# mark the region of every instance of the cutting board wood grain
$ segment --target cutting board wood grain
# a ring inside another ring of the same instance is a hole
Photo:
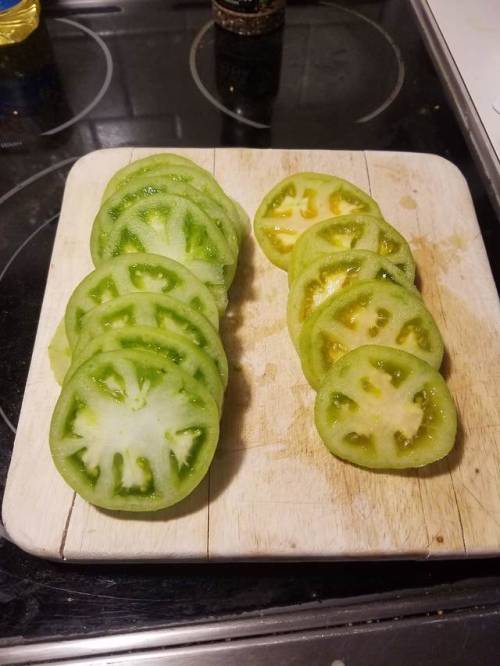
[[[444,336],[447,350],[443,370],[458,407],[460,424],[456,447],[447,459],[421,470],[394,473],[370,472],[342,462],[329,454],[315,432],[312,409],[315,395],[304,379],[286,328],[287,275],[269,263],[250,234],[242,247],[239,270],[230,295],[230,306],[221,327],[230,367],[230,380],[225,402],[220,444],[208,477],[189,498],[177,506],[154,514],[113,514],[88,505],[71,491],[52,465],[48,445],[50,417],[59,392],[50,370],[46,350],[73,288],[92,268],[89,250],[90,230],[105,184],[118,168],[136,159],[169,149],[115,149],[93,152],[77,162],[68,177],[3,504],[3,519],[9,535],[21,548],[42,557],[74,561],[312,559],[493,555],[500,552],[500,348],[500,306],[469,192],[463,176],[450,162],[433,155],[377,152],[175,148],[175,152],[191,158],[214,174],[226,191],[239,201],[252,217],[263,194],[280,179],[296,171],[320,171],[338,174],[371,193],[387,218],[410,242],[418,267],[417,283]]]

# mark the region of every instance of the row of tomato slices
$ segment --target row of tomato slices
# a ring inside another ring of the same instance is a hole
[[[248,221],[243,209],[225,194],[211,174],[183,156],[164,153],[136,161],[119,170],[107,184],[99,211],[93,223],[90,246],[95,269],[75,288],[67,304],[64,325],[52,346],[52,358],[60,361],[65,336],[69,350],[65,367],[57,371],[63,387],[52,418],[50,444],[55,465],[68,484],[84,499],[102,508],[125,511],[153,511],[173,505],[191,493],[206,475],[218,442],[220,418],[229,369],[217,328],[228,302],[227,294],[236,270],[239,249]]]
[[[266,256],[278,267],[288,271],[289,285],[287,313],[290,336],[299,354],[305,376],[316,392],[315,421],[321,438],[331,452],[343,459],[363,467],[389,469],[419,467],[437,461],[449,453],[455,441],[457,422],[455,407],[443,377],[439,374],[444,348],[438,327],[414,284],[415,262],[408,244],[401,234],[385,220],[378,205],[368,194],[341,178],[319,173],[297,173],[278,183],[263,199],[255,218],[255,234]]]

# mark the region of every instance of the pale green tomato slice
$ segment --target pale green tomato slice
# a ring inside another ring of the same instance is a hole
[[[415,275],[415,263],[410,249],[405,239],[393,227],[380,217],[369,215],[347,215],[320,221],[309,228],[299,237],[293,248],[288,272],[289,284],[319,256],[352,249],[372,251],[389,260],[405,273],[409,281],[413,282]]]
[[[297,238],[312,225],[324,219],[349,214],[365,213],[382,217],[375,201],[359,188],[345,180],[334,176],[318,173],[296,173],[286,178],[276,185],[264,198],[255,215],[254,230],[258,241],[264,253],[272,263],[284,270],[288,270],[292,251]]]
[[[51,369],[55,378],[59,385],[62,385],[68,370],[71,364],[71,348],[66,335],[64,318],[59,323],[48,347],[48,353]]]
[[[289,291],[287,311],[288,328],[294,345],[298,348],[298,340],[303,324],[325,300],[342,289],[359,281],[372,279],[385,280],[398,284],[410,290],[414,295],[419,296],[419,292],[412,283],[408,281],[404,273],[388,260],[370,251],[358,250],[350,250],[317,257],[312,263],[299,274],[292,284]]]
[[[161,193],[150,196],[147,200],[140,201],[128,208],[114,225],[108,237],[102,253],[102,258],[107,259],[129,253],[145,252],[162,255],[178,261],[191,271],[211,292],[216,302],[219,312],[223,312],[227,305],[227,290],[231,283],[236,268],[236,264],[221,233],[212,220],[187,198]]]
[[[386,280],[369,280],[358,282],[341,290],[322,303],[304,324],[299,339],[299,350],[304,374],[313,388],[318,389],[322,380],[333,364],[345,354],[360,346],[374,343],[404,350],[424,360],[434,367],[439,368],[443,355],[443,342],[435,322],[420,297],[403,287]]]
[[[430,365],[411,354],[387,347],[370,345],[355,349],[336,362],[325,377],[317,395],[315,407],[315,420],[320,436],[331,453],[354,464],[369,468],[398,469],[421,467],[441,459],[452,450],[456,436],[457,419],[455,406],[442,376]]]
[[[103,352],[132,349],[154,352],[167,358],[178,366],[203,385],[214,398],[219,408],[221,408],[224,388],[214,360],[202,349],[189,340],[186,336],[158,328],[142,326],[127,326],[122,328],[110,330],[92,339],[74,357],[70,368],[67,373],[67,378],[71,377],[80,366],[95,355]]]
[[[174,153],[157,153],[134,161],[117,171],[108,182],[102,197],[103,202],[115,193],[115,192],[128,186],[131,180],[144,176],[149,176],[155,169],[171,166],[193,167],[199,170],[205,171],[192,160]]]
[[[218,229],[226,244],[226,249],[235,263],[238,254],[239,242],[234,224],[222,207],[211,197],[179,178],[158,175],[133,179],[127,186],[117,192],[110,198],[104,201],[94,221],[91,238],[91,252],[94,264],[98,265],[102,258],[107,239],[117,221],[134,205],[142,202],[141,210],[146,214],[144,219],[154,223],[154,214],[147,215],[149,201],[152,207],[157,206],[158,196],[152,196],[162,194],[185,198],[198,210],[204,213]]]
[[[226,195],[212,174],[189,159],[172,153],[163,153],[149,156],[133,162],[118,171],[109,181],[102,198],[103,202],[118,191],[129,187],[131,182],[143,177],[151,178],[158,176],[166,176],[178,182],[185,183],[207,195],[223,209],[233,224],[240,243],[245,231],[245,226],[241,224],[245,219],[241,214],[241,207]]]
[[[218,329],[219,317],[215,300],[207,287],[179,262],[164,256],[144,253],[134,253],[118,256],[105,262],[84,278],[74,291],[67,305],[65,318],[67,335],[72,347],[76,344],[80,331],[82,317],[93,308],[118,296],[134,292],[149,292],[166,293],[188,305],[202,314]]]
[[[134,350],[120,350],[96,355],[79,368],[64,385],[53,414],[50,431],[50,448],[55,465],[67,483],[85,500],[102,508],[121,511],[155,511],[175,504],[191,493],[207,473],[215,451],[219,434],[217,405],[208,391],[178,366],[162,356],[154,353]]]
[[[78,357],[84,348],[92,339],[105,332],[129,326],[145,326],[154,327],[185,336],[196,346],[213,358],[225,389],[227,382],[228,372],[227,359],[220,338],[216,330],[205,317],[186,305],[166,294],[144,293],[138,292],[119,297],[94,308],[83,317],[80,337],[73,356]]]

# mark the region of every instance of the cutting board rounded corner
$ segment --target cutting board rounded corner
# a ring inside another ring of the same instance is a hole
[[[35,529],[33,535],[26,531],[24,524],[17,520],[16,516],[12,515],[11,521],[11,511],[13,514],[16,510],[15,505],[11,505],[8,500],[7,492],[2,505],[2,522],[8,538],[11,542],[23,551],[32,556],[46,560],[57,561],[62,560],[59,550],[44,545],[40,538],[40,531]],[[32,527],[36,524],[27,520],[26,525]]]
[[[464,188],[464,194],[466,193],[470,195],[469,186],[466,177],[462,171],[454,162],[447,158],[435,153],[424,153],[422,154],[428,159],[433,161],[447,172],[450,179],[456,179],[461,182],[461,183]]]
[[[469,197],[471,202],[472,199],[467,179],[461,169],[451,160],[443,156],[436,153],[418,152],[413,152],[412,151],[395,153],[396,155],[407,156],[410,158],[415,158],[419,160],[423,158],[429,162],[428,167],[429,171],[442,170],[449,181],[462,188],[462,194]],[[388,151],[367,151],[377,154],[386,155]]]

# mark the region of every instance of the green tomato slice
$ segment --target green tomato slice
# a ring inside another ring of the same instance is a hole
[[[358,250],[352,250],[325,255],[321,255],[314,260],[310,266],[302,271],[291,285],[288,298],[287,316],[289,332],[294,344],[298,349],[298,340],[303,324],[325,300],[342,289],[362,280],[387,280],[408,289],[417,296],[421,296],[413,284],[409,282],[404,273],[388,260],[370,251]]]
[[[336,362],[326,376],[316,397],[315,420],[318,431],[326,447],[335,455],[354,464],[369,468],[396,469],[420,467],[441,459],[453,448],[457,427],[456,410],[445,381],[433,367],[413,355],[403,351],[374,345],[356,348]]]
[[[177,171],[177,176],[147,176],[133,179],[125,188],[119,190],[102,204],[93,224],[91,239],[91,253],[95,266],[102,260],[107,238],[116,224],[131,206],[143,202],[144,220],[153,225],[158,222],[153,212],[148,213],[148,201],[151,207],[157,206],[158,198],[153,196],[162,194],[185,198],[206,215],[215,225],[226,242],[226,250],[231,256],[234,262],[237,258],[239,246],[239,240],[233,223],[223,208],[210,196],[192,186],[186,181],[181,179]],[[235,209],[235,218],[237,213]]]
[[[93,308],[118,296],[134,292],[143,292],[166,293],[188,305],[202,314],[218,329],[219,317],[217,307],[213,297],[207,287],[179,262],[160,255],[141,253],[120,255],[105,262],[84,278],[74,291],[67,305],[65,317],[67,335],[72,347],[76,344],[80,331],[82,317]]]
[[[98,354],[82,365],[64,386],[54,411],[50,431],[50,448],[55,465],[68,484],[86,501],[103,508],[122,511],[155,511],[175,504],[192,492],[206,474],[214,454],[219,434],[217,405],[207,390],[179,367],[164,357],[150,352],[131,350],[121,350]]]
[[[202,349],[198,347],[186,337],[173,332],[157,328],[142,326],[128,326],[108,331],[90,340],[73,358],[72,364],[67,373],[69,379],[81,365],[94,356],[103,352],[133,349],[154,352],[169,359],[202,384],[211,394],[220,409],[222,404],[224,388],[214,360]]]
[[[257,239],[264,253],[272,263],[284,270],[288,270],[292,250],[298,237],[312,225],[324,219],[349,214],[365,213],[382,217],[375,201],[363,191],[347,181],[331,175],[316,173],[297,173],[282,180],[264,198],[255,215],[254,228]]]
[[[194,168],[201,170],[203,169],[190,159],[174,153],[158,153],[132,162],[116,172],[108,182],[102,197],[103,202],[119,190],[127,187],[130,181],[142,176],[148,176],[156,169],[171,166],[178,166]]]
[[[64,318],[59,323],[48,347],[48,353],[51,369],[55,378],[59,385],[63,384],[66,375],[71,364],[71,348],[66,334]]]
[[[322,303],[304,324],[299,339],[299,350],[304,374],[313,388],[318,389],[324,377],[334,363],[347,353],[360,346],[374,343],[404,350],[424,360],[434,367],[439,368],[443,355],[443,341],[432,316],[420,298],[405,288],[386,280],[369,280],[358,282],[341,290]]]
[[[331,218],[318,222],[305,231],[298,239],[294,246],[291,256],[288,273],[290,283],[319,256],[332,253],[351,249],[372,251],[389,260],[405,273],[409,281],[413,282],[415,275],[415,263],[410,249],[407,242],[393,227],[380,217],[369,215],[346,215],[335,218]]]
[[[186,190],[186,196],[196,196],[199,206],[204,209],[205,204],[208,213],[212,212],[216,220],[220,219],[222,230],[235,249],[234,238],[239,245],[241,239],[241,224],[240,215],[233,200],[228,197],[213,176],[207,171],[199,167],[176,164],[163,164],[145,171],[143,166],[133,171],[129,177],[124,180],[118,189],[110,193],[111,196],[122,190],[132,188],[139,179],[144,181],[148,179],[152,184],[156,183],[158,178],[167,178],[177,183],[184,184],[189,186]],[[202,196],[194,195],[191,188],[200,192]],[[206,197],[210,199],[210,203],[206,201]]]
[[[206,195],[222,208],[231,221],[240,242],[244,234],[245,227],[241,224],[245,220],[241,216],[240,206],[226,195],[212,174],[189,159],[175,154],[164,153],[154,155],[135,161],[118,171],[109,181],[102,198],[103,202],[120,190],[127,188],[139,178],[146,177],[151,179],[158,176],[167,177],[175,181],[187,184]]]
[[[122,214],[109,234],[101,255],[103,260],[129,253],[145,252],[163,255],[181,263],[205,284],[215,299],[219,312],[223,312],[227,304],[227,292],[234,275],[236,264],[220,231],[208,216],[188,199],[174,195],[160,193],[139,201]]]
[[[181,335],[188,339],[197,347],[201,349],[214,361],[224,387],[227,387],[228,369],[227,359],[219,336],[216,330],[204,316],[171,296],[164,294],[136,292],[116,298],[92,309],[82,318],[81,332],[78,343],[74,351],[74,357],[78,358],[87,344],[94,338],[108,331],[122,328],[126,326],[145,326],[154,327]]]

